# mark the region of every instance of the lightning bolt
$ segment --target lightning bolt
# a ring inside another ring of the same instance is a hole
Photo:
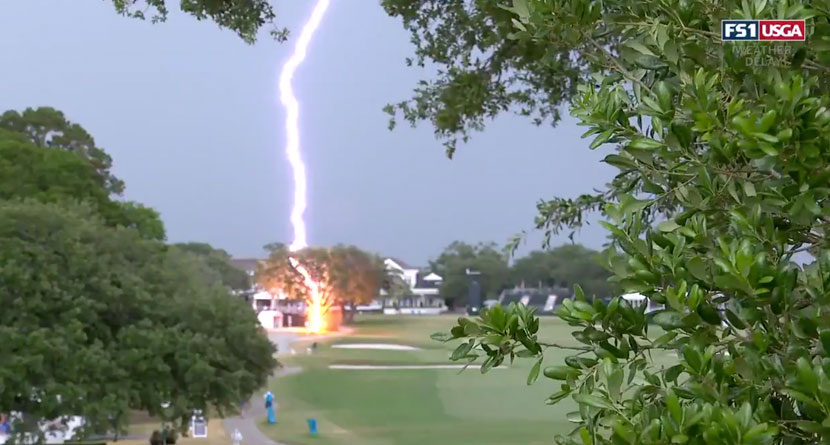
[[[294,93],[291,83],[296,70],[305,59],[310,42],[329,6],[331,0],[317,0],[310,17],[303,27],[294,47],[293,53],[283,66],[279,79],[280,100],[286,111],[285,127],[286,141],[286,154],[293,172],[294,182],[294,200],[290,218],[294,231],[294,239],[288,251],[295,252],[307,247],[307,231],[303,216],[307,206],[307,181],[306,168],[301,156],[299,122],[299,102]],[[291,256],[290,263],[303,277],[304,283],[310,290],[310,302],[307,315],[308,319],[308,329],[314,333],[323,330],[322,305],[320,291],[320,283],[314,280],[307,268]]]

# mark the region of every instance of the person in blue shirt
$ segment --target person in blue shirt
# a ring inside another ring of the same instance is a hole
[[[272,393],[268,391],[265,396],[265,407],[267,411],[268,420],[269,424],[276,424],[276,419],[274,401],[274,397]]]

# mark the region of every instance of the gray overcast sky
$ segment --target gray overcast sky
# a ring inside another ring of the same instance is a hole
[[[126,198],[152,206],[162,214],[170,241],[207,241],[238,256],[260,256],[264,244],[274,241],[290,242],[291,173],[284,155],[283,113],[276,96],[276,75],[292,46],[265,39],[250,47],[230,32],[176,13],[165,24],[154,25],[117,16],[110,1],[3,0],[0,4],[0,109],[48,105],[63,110],[71,120],[81,123],[114,158],[114,173],[127,183]],[[309,174],[309,242],[315,245],[347,243],[424,265],[453,240],[503,242],[513,234],[532,227],[536,201],[547,196],[574,196],[605,184],[614,171],[599,161],[603,154],[587,150],[587,143],[578,137],[584,130],[568,120],[555,129],[534,127],[521,117],[504,116],[462,148],[450,162],[428,126],[387,131],[382,105],[405,98],[423,73],[403,65],[411,51],[408,35],[397,20],[387,17],[376,0],[334,0],[294,81],[301,103],[302,144]],[[311,1],[276,1],[281,23],[296,31],[313,6]],[[596,248],[604,242],[604,232],[594,224],[577,235],[577,241]],[[530,238],[522,250],[540,247],[539,234]]]

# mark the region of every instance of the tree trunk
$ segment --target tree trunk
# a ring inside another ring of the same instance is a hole
[[[352,323],[354,319],[355,307],[354,303],[350,303],[352,309],[350,310],[347,309],[347,305],[345,301],[341,301],[341,311],[342,321],[344,325]]]

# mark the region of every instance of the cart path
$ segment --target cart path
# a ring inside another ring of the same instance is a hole
[[[243,437],[242,444],[285,445],[267,437],[257,426],[257,420],[267,418],[267,411],[262,400],[261,395],[256,394],[250,400],[247,407],[241,411],[239,416],[228,418],[224,421],[225,427],[228,437],[232,437],[234,430],[239,430]],[[276,378],[299,373],[302,369],[299,367],[285,367],[278,370],[274,375]],[[275,410],[279,407],[275,402]]]
[[[255,394],[244,409],[240,412],[239,416],[224,419],[224,424],[228,437],[232,437],[234,430],[238,429],[243,437],[241,444],[274,445],[287,445],[280,442],[275,441],[266,436],[258,427],[257,420],[267,418],[267,413],[261,394]],[[296,332],[275,330],[267,332],[269,339],[276,345],[278,355],[287,355],[291,349],[291,345],[298,340],[310,341],[350,334],[353,330],[342,327],[340,332],[330,334],[310,335],[302,335]],[[275,378],[296,374],[303,370],[299,366],[279,368],[274,374]],[[275,400],[274,406],[276,411],[279,407]]]

